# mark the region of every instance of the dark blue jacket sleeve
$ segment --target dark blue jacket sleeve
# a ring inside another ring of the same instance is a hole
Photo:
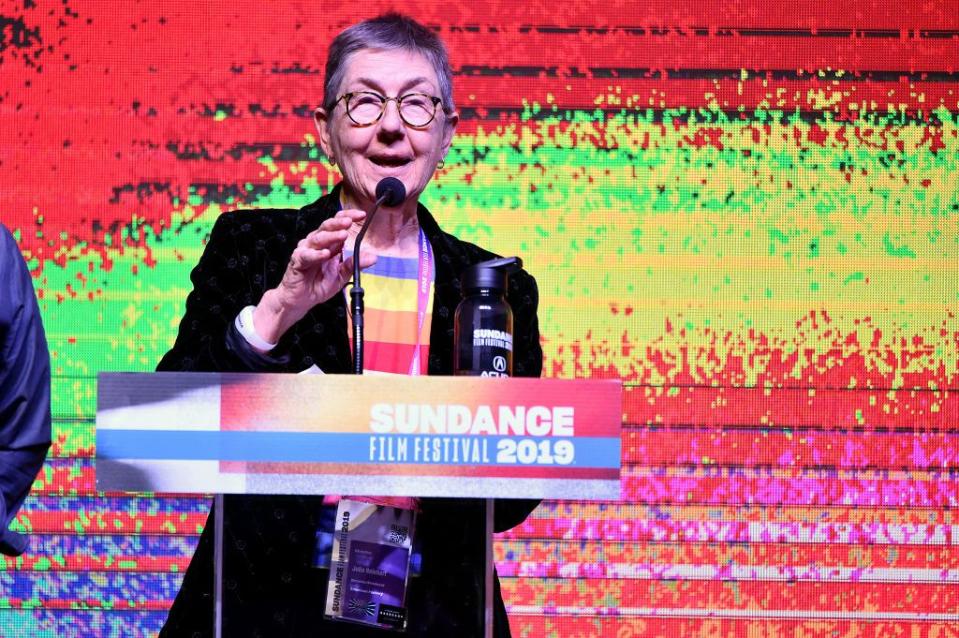
[[[51,441],[50,385],[50,366],[48,349],[31,278],[15,241],[6,228],[0,225],[0,345],[2,352],[0,363],[0,553],[17,556],[26,549],[28,538],[7,528],[21,506],[44,460]]]

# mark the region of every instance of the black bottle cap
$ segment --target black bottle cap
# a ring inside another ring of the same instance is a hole
[[[478,289],[490,289],[500,291],[506,291],[509,274],[518,270],[522,267],[522,260],[518,257],[509,257],[490,260],[475,264],[464,271],[461,280],[463,292]]]

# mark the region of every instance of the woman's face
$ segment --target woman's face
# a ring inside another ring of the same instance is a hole
[[[376,123],[364,126],[357,125],[347,115],[344,101],[339,101],[329,114],[321,108],[314,112],[322,150],[340,166],[349,194],[356,198],[359,205],[373,203],[376,184],[386,176],[399,178],[407,188],[408,202],[415,202],[432,176],[437,164],[448,152],[458,118],[457,114],[444,114],[441,103],[436,109],[436,116],[430,124],[421,128],[410,127],[400,118],[396,102],[388,101],[381,117]],[[390,98],[415,92],[440,97],[436,71],[423,55],[402,50],[363,49],[349,56],[345,62],[346,71],[336,96],[359,91],[371,91]]]

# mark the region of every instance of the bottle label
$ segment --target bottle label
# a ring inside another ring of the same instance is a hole
[[[484,328],[473,329],[473,352],[479,355],[474,368],[480,371],[480,376],[493,377],[510,377],[510,362],[513,348],[512,337],[510,333],[501,330]]]
[[[512,335],[504,331],[494,329],[478,328],[473,331],[473,348],[490,347],[504,349],[511,352],[513,348],[512,343]]]

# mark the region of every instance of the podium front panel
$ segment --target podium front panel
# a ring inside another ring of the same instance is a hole
[[[100,490],[258,494],[351,494],[491,498],[617,499],[620,495],[622,391],[619,381],[439,377],[399,378],[322,375],[184,373],[109,373],[100,375],[97,422],[97,482]]]

